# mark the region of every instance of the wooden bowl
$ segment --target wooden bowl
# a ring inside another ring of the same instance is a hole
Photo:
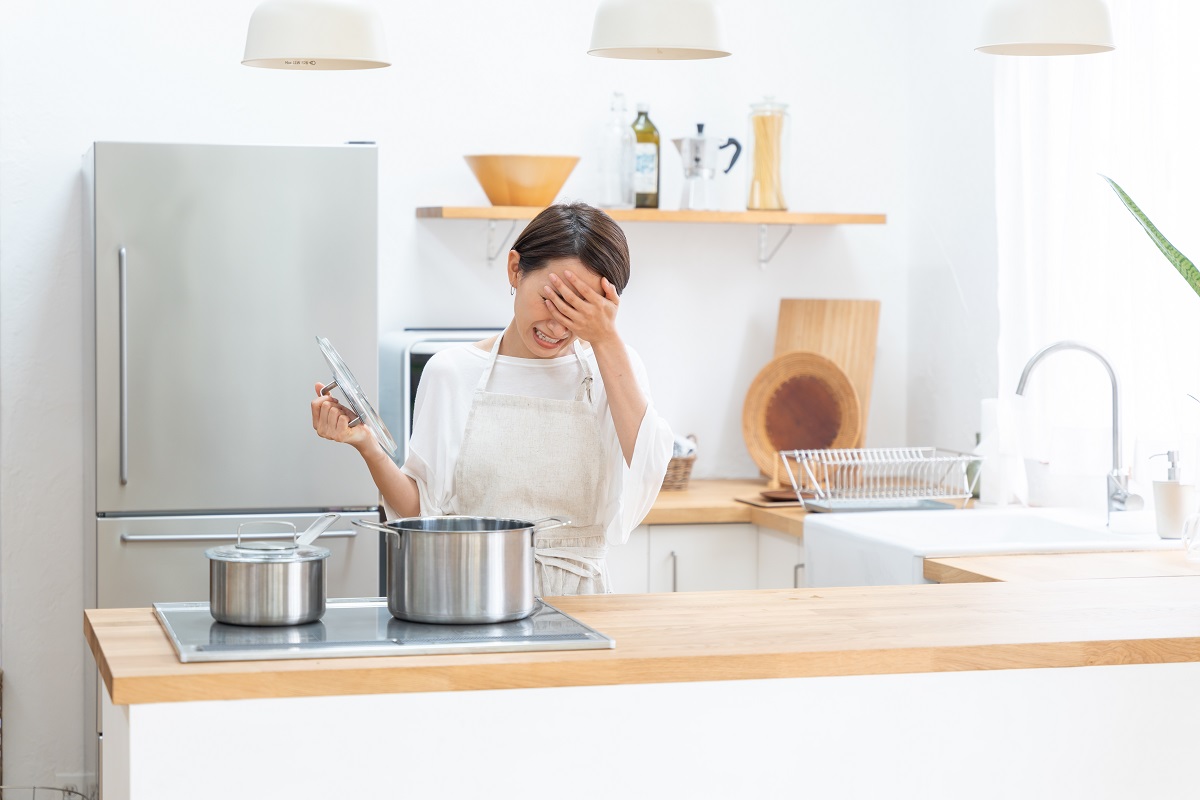
[[[577,156],[509,155],[469,155],[464,157],[491,203],[497,206],[529,206],[544,207],[553,203],[563,185],[579,160]]]
[[[814,352],[794,351],[775,357],[762,369],[751,383],[743,408],[743,435],[750,454],[764,475],[772,476],[780,459],[779,450],[841,448],[854,447],[860,436],[863,424],[858,396],[848,377],[833,361]]]

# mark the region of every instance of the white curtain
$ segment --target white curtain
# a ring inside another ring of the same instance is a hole
[[[1186,481],[1196,477],[1200,406],[1186,394],[1200,395],[1200,299],[1148,238],[1098,173],[1114,178],[1181,252],[1200,263],[1200,4],[1194,0],[1110,0],[1118,50],[1108,54],[1045,58],[996,57],[996,114],[1000,332],[999,379],[1002,393],[1014,391],[1024,364],[1042,346],[1063,339],[1077,340],[1104,352],[1121,379],[1123,466],[1132,469],[1136,486],[1150,502],[1150,480],[1165,478],[1165,459],[1147,459],[1169,448],[1184,450]],[[1038,422],[1037,456],[1048,463],[1048,481],[1065,491],[1083,486],[1103,503],[1103,477],[1111,463],[1109,381],[1101,365],[1085,353],[1053,353],[1032,372],[1025,394]]]

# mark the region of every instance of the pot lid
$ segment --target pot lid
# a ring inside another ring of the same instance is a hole
[[[360,421],[368,426],[374,435],[376,440],[390,458],[395,458],[397,446],[388,428],[369,401],[348,367],[328,339],[323,337],[316,337],[321,351],[333,373],[333,382],[327,387],[327,391],[335,386],[340,389],[348,404],[358,419],[350,424],[356,424]]]
[[[212,560],[230,562],[255,563],[283,563],[322,560],[330,556],[330,549],[313,546],[299,546],[291,542],[254,541],[215,547],[205,551],[206,557]]]

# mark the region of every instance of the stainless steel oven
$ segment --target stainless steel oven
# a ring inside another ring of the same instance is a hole
[[[379,359],[379,412],[398,444],[395,460],[399,464],[403,464],[409,453],[409,438],[412,428],[412,413],[420,377],[426,363],[437,352],[448,347],[481,340],[500,333],[504,328],[456,328],[452,329],[408,329],[383,335],[380,340]]]

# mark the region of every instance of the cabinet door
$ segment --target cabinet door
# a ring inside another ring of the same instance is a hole
[[[649,589],[649,527],[644,525],[634,530],[625,544],[618,546],[609,546],[607,557],[613,593],[647,593]]]
[[[650,592],[736,590],[755,589],[757,580],[757,545],[756,526],[749,524],[705,524],[699,525],[650,525],[649,550]]]
[[[774,589],[797,588],[804,586],[804,553],[803,540],[796,536],[766,528],[758,528],[758,576],[757,589]]]

